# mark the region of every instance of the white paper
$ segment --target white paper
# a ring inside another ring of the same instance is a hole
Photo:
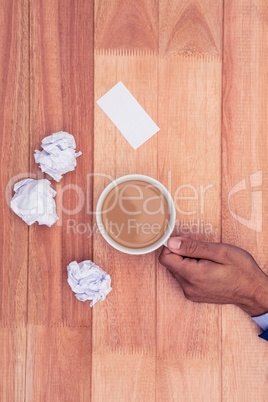
[[[57,221],[56,206],[54,199],[56,192],[50,187],[51,183],[49,180],[43,179],[39,180],[29,179],[25,179],[16,183],[14,187],[15,194],[11,201],[11,209],[29,225],[31,225],[35,222],[37,222],[41,225],[46,225],[50,227],[52,225]]]
[[[120,131],[129,143],[135,150],[139,147],[160,130],[159,128],[141,106],[120,80],[111,90],[110,90],[97,101],[97,103]]]
[[[90,307],[91,307],[99,300],[104,300],[109,292],[112,290],[111,285],[111,279],[110,275],[106,274],[102,269],[89,260],[86,260],[78,264],[75,260],[69,264],[67,268],[68,272],[68,282],[73,291],[76,292],[75,296],[81,301],[91,300]]]
[[[82,152],[75,152],[76,144],[73,136],[66,132],[60,131],[44,138],[41,145],[43,149],[43,151],[35,150],[35,162],[40,165],[41,170],[49,175],[58,182],[61,180],[63,174],[74,170],[77,164],[76,158],[82,154]]]

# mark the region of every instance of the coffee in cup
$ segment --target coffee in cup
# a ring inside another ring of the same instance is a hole
[[[173,201],[170,195],[163,185],[154,179],[147,176],[139,175],[130,175],[119,178],[106,187],[99,200],[97,207],[97,223],[105,239],[112,245],[119,250],[132,254],[141,254],[152,251],[164,243],[170,235],[173,229],[175,222],[175,209]]]

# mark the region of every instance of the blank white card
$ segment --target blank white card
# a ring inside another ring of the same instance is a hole
[[[129,143],[135,150],[139,147],[161,129],[159,128],[141,106],[121,81],[120,81],[96,102],[112,121]]]

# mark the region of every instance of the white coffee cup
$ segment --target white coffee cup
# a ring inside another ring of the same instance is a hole
[[[158,181],[148,176],[137,174],[133,174],[120,177],[116,179],[112,182],[104,189],[99,198],[96,209],[96,219],[99,230],[102,235],[107,242],[113,247],[119,251],[129,254],[134,255],[139,255],[149,253],[157,249],[163,245],[166,245],[169,238],[174,228],[176,220],[176,211],[174,203],[172,198],[170,194],[166,188]],[[161,238],[154,243],[149,246],[142,248],[129,248],[122,245],[113,240],[109,235],[105,229],[102,220],[102,208],[103,202],[106,197],[110,191],[121,183],[131,180],[139,180],[144,181],[154,186],[159,189],[164,196],[168,203],[170,219],[165,232]]]

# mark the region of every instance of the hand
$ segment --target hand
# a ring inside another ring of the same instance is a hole
[[[168,244],[168,248],[164,247],[159,257],[159,261],[169,270],[180,284],[187,299],[196,302],[227,304],[234,304],[252,316],[257,316],[268,312],[268,277],[259,267],[253,258],[247,251],[231,245],[220,243],[208,243],[195,240],[188,237],[174,237],[169,239]]]

